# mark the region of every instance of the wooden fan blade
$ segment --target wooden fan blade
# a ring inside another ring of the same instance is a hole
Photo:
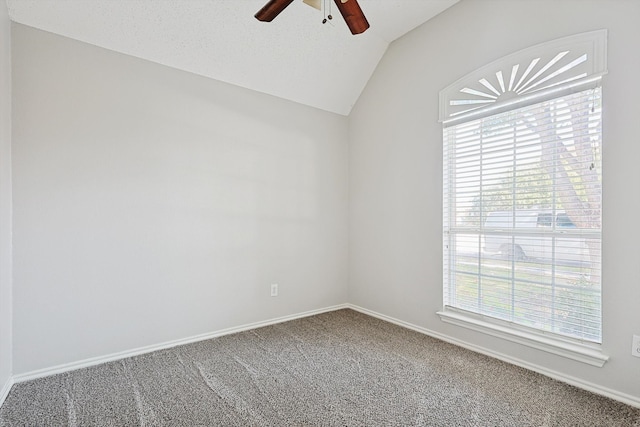
[[[370,26],[357,1],[358,0],[334,0],[337,6],[351,32],[355,35],[362,33],[367,30]]]
[[[266,4],[253,16],[260,21],[266,22],[270,22],[276,17],[288,6],[294,1],[292,0],[271,0]]]

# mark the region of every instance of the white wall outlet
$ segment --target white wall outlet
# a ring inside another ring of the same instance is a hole
[[[278,284],[271,284],[271,291],[270,293],[271,297],[277,297],[278,295]]]
[[[636,357],[640,357],[640,336],[638,335],[633,335],[632,354],[632,355]]]

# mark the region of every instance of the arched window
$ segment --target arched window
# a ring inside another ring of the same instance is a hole
[[[443,125],[444,161],[443,239],[444,243],[444,309],[440,314],[443,320],[526,343],[553,352],[601,366],[607,358],[598,353],[601,336],[602,93],[601,80],[606,71],[606,29],[564,38],[523,50],[484,67],[455,82],[440,93],[440,118]]]

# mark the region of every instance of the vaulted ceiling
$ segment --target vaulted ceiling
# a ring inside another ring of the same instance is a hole
[[[390,43],[454,4],[459,0],[357,0],[372,27],[357,36],[351,34],[332,0],[323,0],[325,11],[319,11],[297,0],[289,6],[271,23],[259,22],[253,16],[268,0],[7,0],[10,17],[13,21],[112,50],[339,114],[348,115]],[[322,25],[323,16],[329,13],[330,7],[333,19]]]

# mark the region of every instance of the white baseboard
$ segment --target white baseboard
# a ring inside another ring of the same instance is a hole
[[[352,304],[346,304],[346,307],[362,313],[415,331],[470,350],[479,353],[492,357],[511,364],[516,365],[535,372],[593,393],[601,395],[640,409],[640,398],[589,382],[516,358],[479,346],[465,342],[460,340],[425,328]]]
[[[205,340],[271,325],[341,309],[348,308],[347,304],[337,305],[290,315],[252,323],[230,328],[180,339],[124,351],[64,364],[42,369],[36,370],[13,376],[12,383],[18,383],[84,368],[156,351],[171,348],[177,346]]]
[[[13,378],[11,377],[7,379],[7,380],[0,391],[0,407],[1,407],[8,395],[14,382]]]
[[[630,395],[551,370],[483,347],[468,343],[446,335],[352,304],[347,303],[272,319],[185,338],[107,355],[69,363],[16,375],[9,379],[0,392],[0,406],[4,402],[13,384],[83,368],[169,348],[262,327],[332,311],[349,308],[362,313],[453,344],[530,370],[588,391],[616,400],[634,407],[640,408],[640,398]]]

